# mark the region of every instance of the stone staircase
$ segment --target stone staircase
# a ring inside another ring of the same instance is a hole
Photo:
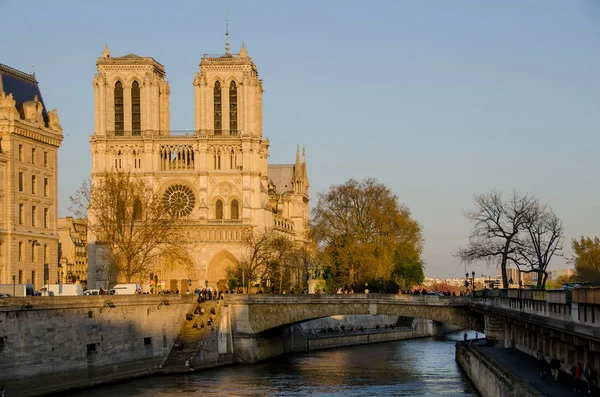
[[[192,358],[192,364],[203,346],[204,341],[217,333],[221,314],[221,308],[220,301],[205,301],[199,305],[205,309],[204,315],[193,315],[193,320],[190,321],[186,320],[183,325],[177,340],[183,344],[183,348],[178,351],[174,346],[162,367],[162,372],[177,372],[188,371],[192,370],[184,365],[188,358]],[[211,316],[210,309],[214,309],[216,314],[212,314],[213,322],[212,326],[207,325],[208,321]],[[194,329],[193,325],[196,321],[199,325],[202,320],[204,323],[204,328]],[[192,314],[196,306],[191,309]]]

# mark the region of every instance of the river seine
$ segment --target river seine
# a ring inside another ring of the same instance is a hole
[[[176,375],[142,379],[87,390],[68,395],[72,397],[141,396],[155,397],[194,396],[413,396],[480,396],[461,371],[454,359],[456,341],[462,339],[462,333],[453,333],[442,337],[392,342],[318,351],[307,354],[298,354],[281,357],[254,365],[237,365],[208,370],[188,375]]]

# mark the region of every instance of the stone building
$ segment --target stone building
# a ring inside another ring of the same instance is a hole
[[[75,219],[72,217],[58,218],[59,252],[59,260],[58,275],[62,283],[80,283],[85,286],[87,285],[88,262],[87,257],[87,230],[86,221],[81,219]]]
[[[23,283],[32,283],[36,288],[40,288],[47,277],[51,283],[57,282],[58,245],[57,220],[57,151],[63,139],[62,131],[56,110],[47,111],[35,76],[0,64],[0,283]]]
[[[156,193],[162,195],[164,202],[175,208],[181,217],[180,226],[185,228],[188,239],[183,260],[168,269],[155,265],[154,272],[167,288],[184,290],[206,284],[223,286],[226,278],[225,268],[242,260],[245,250],[241,242],[245,231],[274,229],[305,245],[309,214],[309,189],[304,152],[297,150],[295,164],[268,164],[269,139],[263,137],[262,110],[263,84],[256,67],[243,44],[238,54],[230,53],[228,43],[225,54],[201,56],[200,71],[193,76],[195,128],[185,131],[170,131],[169,90],[163,65],[152,58],[132,54],[112,58],[107,46],[97,62],[97,73],[94,78],[95,132],[90,138],[92,158],[92,181],[110,169],[127,170],[143,176]],[[89,256],[89,285],[107,287],[106,254],[90,235]]]

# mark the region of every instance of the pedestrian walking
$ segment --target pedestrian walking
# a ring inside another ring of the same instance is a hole
[[[550,363],[552,378],[554,382],[558,382],[558,376],[560,368],[560,361],[555,354],[551,360]]]
[[[467,332],[465,332],[463,336],[464,341],[466,342],[468,338]]]
[[[586,381],[588,394],[592,394],[592,387],[594,383],[595,385],[597,375],[596,373],[589,363],[590,362],[587,362],[584,369],[583,376],[583,380]]]
[[[582,388],[582,372],[581,363],[577,362],[575,366],[571,368],[571,373],[574,379],[574,386],[573,390],[578,392],[579,393],[581,392]]]

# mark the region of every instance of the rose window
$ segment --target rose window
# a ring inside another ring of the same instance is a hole
[[[163,204],[171,214],[177,217],[183,217],[189,215],[193,209],[195,204],[195,196],[190,188],[181,184],[175,184],[166,189],[163,198]]]

